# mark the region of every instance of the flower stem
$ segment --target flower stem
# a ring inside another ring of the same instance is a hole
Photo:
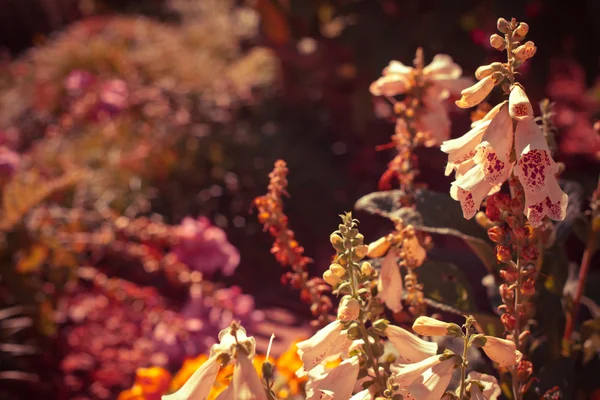
[[[462,358],[461,369],[461,376],[460,387],[459,400],[463,400],[466,388],[466,380],[467,358],[467,354],[469,345],[470,335],[470,327],[467,327],[464,337],[464,345]]]

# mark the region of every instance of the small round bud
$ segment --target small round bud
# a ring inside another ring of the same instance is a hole
[[[334,233],[330,235],[330,241],[334,248],[339,251],[342,250],[343,250],[343,239],[339,234],[335,233]]]
[[[264,378],[270,379],[273,377],[274,367],[269,361],[265,361],[262,365],[262,374]]]
[[[501,36],[497,34],[493,34],[490,38],[490,45],[497,50],[500,51],[504,50],[506,45],[505,39],[501,37]]]
[[[380,331],[385,332],[389,324],[389,321],[384,319],[379,319],[373,323],[374,328]]]
[[[342,298],[338,311],[338,319],[345,322],[348,321],[352,321],[358,319],[360,312],[360,305],[358,301],[350,296],[348,294]]]
[[[507,33],[510,31],[510,24],[507,20],[503,18],[499,18],[497,21],[497,27],[498,31],[499,31],[506,34]]]
[[[335,276],[330,270],[328,270],[323,273],[323,277],[324,281],[333,287],[337,286],[340,282],[341,281],[339,277]]]
[[[500,245],[496,246],[496,257],[499,263],[500,262],[507,262],[511,260],[512,260],[512,254],[510,249],[506,246],[503,246]]]
[[[373,274],[374,270],[374,269],[370,263],[366,261],[362,263],[361,268],[361,274],[364,276],[370,276]]]
[[[361,339],[362,335],[359,327],[357,323],[353,322],[347,330],[347,336],[350,340],[354,340]]]
[[[329,269],[336,277],[341,278],[346,272],[346,270],[341,265],[337,263],[334,263],[330,265]]]
[[[527,34],[529,30],[529,27],[527,23],[523,22],[520,22],[515,32],[517,34],[522,38],[524,38]]]

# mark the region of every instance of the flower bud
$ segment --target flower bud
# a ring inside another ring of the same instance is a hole
[[[506,46],[506,43],[504,38],[497,34],[494,34],[490,36],[490,45],[497,50],[500,51],[504,50]]]
[[[361,339],[362,335],[359,326],[354,321],[347,330],[347,335],[348,339],[353,340]]]
[[[364,276],[370,276],[373,274],[374,270],[374,269],[370,263],[366,261],[362,263],[361,268],[361,274]]]
[[[513,49],[513,53],[516,59],[520,61],[524,61],[534,56],[537,50],[536,46],[535,45],[532,41],[529,41],[524,44],[518,47],[514,50]]]
[[[358,301],[350,296],[348,294],[342,298],[338,310],[338,319],[345,322],[348,321],[352,321],[358,319],[360,312],[360,305]]]
[[[336,263],[334,263],[330,265],[329,269],[336,277],[341,278],[346,272],[346,270],[340,265]]]
[[[492,75],[491,75],[484,78],[472,86],[465,89],[461,91],[461,100],[456,101],[456,105],[461,108],[469,108],[474,106],[482,102],[489,94],[492,91],[496,84],[496,81],[494,80]]]
[[[389,321],[384,319],[379,319],[373,323],[373,327],[378,330],[382,332],[385,332],[389,324]]]
[[[384,236],[374,242],[373,242],[368,245],[368,251],[367,253],[368,257],[373,258],[381,257],[386,254],[390,247],[391,247],[391,243],[386,239],[388,238]]]
[[[335,233],[334,233],[330,235],[330,241],[334,248],[339,251],[343,250],[343,239],[339,234]]]
[[[325,281],[327,283],[333,287],[337,286],[340,282],[341,281],[339,277],[335,276],[330,270],[326,270],[323,274],[323,278]]]
[[[521,22],[516,29],[515,32],[517,34],[522,38],[524,38],[527,34],[529,30],[529,27],[527,23],[523,22]]]
[[[504,326],[505,326],[506,330],[511,331],[515,328],[516,324],[516,320],[512,314],[508,313],[503,313],[505,314],[502,314],[500,319]]]
[[[354,257],[355,261],[357,261],[363,259],[368,253],[368,246],[366,245],[360,245],[355,248],[353,259]]]
[[[510,24],[507,20],[503,18],[499,18],[497,21],[497,27],[498,31],[499,31],[506,34],[507,33],[510,31]]]
[[[413,330],[417,333],[421,335],[430,336],[446,336],[448,333],[448,329],[452,324],[429,317],[421,316],[415,320],[413,326]]]
[[[505,232],[504,228],[501,226],[493,226],[492,228],[488,229],[487,233],[491,241],[495,243],[502,243],[506,240]]]
[[[511,251],[509,247],[505,246],[498,245],[497,247],[496,245],[496,257],[498,262],[507,262],[511,260],[512,260],[512,255]]]

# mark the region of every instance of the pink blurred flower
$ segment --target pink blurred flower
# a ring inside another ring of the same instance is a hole
[[[208,219],[204,217],[194,219],[186,216],[176,230],[178,242],[173,249],[173,253],[177,255],[178,259],[189,266],[193,270],[201,272],[206,275],[212,275],[219,270],[226,276],[232,275],[239,263],[240,257],[238,250],[228,241],[225,232],[221,229],[212,225]]]

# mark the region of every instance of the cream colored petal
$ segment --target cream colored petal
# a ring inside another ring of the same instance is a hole
[[[409,386],[405,388],[401,387],[399,394],[402,394],[404,400],[428,400],[441,399],[444,393],[445,393],[452,378],[453,372],[456,366],[456,358],[450,358],[432,367],[423,373],[420,379],[416,380]]]
[[[524,212],[531,226],[536,227],[540,226],[545,216],[557,221],[563,220],[566,216],[566,211],[568,204],[568,195],[564,193],[558,184],[556,177],[546,177],[546,186],[545,190],[538,193],[533,193],[525,190],[526,202]]]
[[[450,135],[450,131],[451,123],[444,105],[439,101],[430,101],[425,112],[420,117],[417,122],[417,126],[420,131],[428,133],[431,138],[430,142],[426,144],[429,147],[441,144],[443,141],[448,139]]]
[[[466,190],[455,184],[452,185],[451,190],[451,194],[454,199],[460,201],[461,207],[463,211],[463,215],[465,219],[471,219],[478,211],[484,198],[493,190],[495,186],[484,180],[483,180],[474,185],[471,190]]]
[[[423,373],[436,365],[442,363],[441,359],[442,355],[434,355],[416,363],[404,364],[392,364],[390,367],[394,381],[397,384],[402,388],[408,387],[414,382],[422,377]]]
[[[396,249],[391,249],[386,255],[382,263],[378,284],[378,296],[385,304],[388,308],[394,312],[398,312],[402,310],[403,306],[402,307],[403,284],[397,260],[397,254]]]
[[[389,64],[383,71],[382,73],[384,76],[391,75],[407,75],[411,74],[414,69],[413,67],[407,66],[402,63],[398,61],[393,60]]]
[[[500,395],[501,395],[502,391],[498,383],[497,379],[493,376],[477,372],[478,371],[473,371],[468,374],[468,379],[477,381],[483,385],[484,387],[482,394],[486,400],[497,400]]]
[[[503,367],[507,367],[515,365],[518,361],[518,354],[514,342],[506,339],[497,338],[492,336],[485,336],[486,340],[486,344],[483,346],[483,350],[490,359]]]
[[[388,75],[380,78],[376,81],[371,84],[370,89],[371,94],[375,96],[385,96],[392,97],[397,95],[404,94],[408,90],[409,86],[409,82],[405,77],[398,75]]]
[[[520,121],[529,118],[533,118],[533,109],[529,100],[525,92],[520,84],[515,84],[511,89],[509,97],[509,111],[512,118]]]
[[[444,336],[448,334],[447,329],[452,324],[426,316],[422,316],[417,318],[413,324],[413,330],[417,333],[424,336]]]
[[[301,342],[297,344],[297,352],[303,363],[303,367],[295,373],[299,377],[304,376],[311,370],[325,360],[326,358],[338,355],[347,350],[352,345],[352,341],[348,339],[346,334],[342,334],[342,326],[340,320],[335,320],[317,332],[314,336],[307,340]]]
[[[461,91],[462,98],[460,100],[456,101],[456,105],[462,108],[470,108],[480,103],[488,96],[495,86],[495,82],[492,76],[488,76],[483,79],[472,86]]]
[[[386,330],[385,333],[390,341],[398,351],[399,355],[397,361],[402,364],[408,364],[421,361],[436,354],[438,347],[437,343],[426,341],[402,328],[393,325],[389,325]]]
[[[232,380],[227,390],[228,391],[233,394],[232,399],[239,400],[268,400],[265,389],[259,376],[249,358],[243,355],[239,355],[236,359]],[[228,393],[223,395],[223,397],[219,396],[218,395],[217,400],[229,399],[230,394]]]
[[[350,399],[351,400],[372,400],[375,398],[374,397],[367,388],[353,395]]]
[[[427,76],[432,79],[436,79],[440,78],[445,79],[458,79],[462,74],[462,68],[454,62],[450,56],[445,54],[439,54],[435,55],[431,63],[423,68],[423,74]]]
[[[172,394],[162,396],[161,400],[206,400],[211,391],[220,368],[220,364],[216,357],[211,357],[200,366],[184,384],[179,390]]]
[[[359,361],[357,357],[352,357],[345,360],[330,371],[320,371],[316,374],[310,373],[308,381],[306,385],[306,400],[310,400],[323,399],[322,395],[330,396],[330,398],[341,399],[349,399],[352,395],[353,388],[358,376],[359,368]]]
[[[515,148],[517,156],[517,163],[515,167],[515,174],[519,179],[525,190],[532,193],[541,193],[545,190],[546,178],[555,176],[558,171],[558,167],[552,158],[545,138],[540,128],[532,119],[519,121],[515,134]]]

